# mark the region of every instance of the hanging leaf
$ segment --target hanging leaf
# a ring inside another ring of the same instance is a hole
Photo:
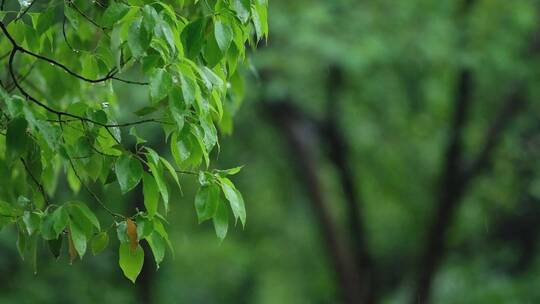
[[[109,237],[108,232],[104,231],[97,234],[92,238],[91,243],[91,248],[93,255],[96,255],[102,251],[108,246],[109,241]]]
[[[198,191],[195,198],[195,207],[197,214],[199,223],[212,218],[216,213],[217,208],[219,200],[220,190],[218,186],[212,184],[207,186],[201,186]]]
[[[138,245],[134,250],[130,249],[130,244],[121,243],[119,249],[119,265],[123,272],[126,277],[134,283],[141,271],[144,261],[144,252],[142,248]]]
[[[143,175],[143,186],[144,204],[149,216],[152,217],[157,213],[159,198],[159,191],[158,186],[155,180],[152,176],[145,172]]]
[[[228,228],[228,215],[226,207],[223,201],[220,201],[217,206],[216,212],[214,217],[213,218],[213,222],[216,234],[219,239],[222,240],[226,237]]]
[[[231,27],[227,24],[218,19],[219,20],[215,20],[214,25],[214,33],[217,44],[222,53],[226,53],[232,41],[233,37],[233,35]]]
[[[154,259],[156,263],[156,266],[159,270],[159,267],[164,258],[165,254],[165,249],[166,243],[162,236],[157,233],[158,232],[153,232],[150,236],[146,238],[147,241],[150,247],[154,257]]]
[[[228,178],[221,177],[220,182],[222,190],[226,198],[229,202],[234,215],[236,220],[239,218],[243,226],[245,226],[246,214],[245,206],[244,201],[240,192],[236,188],[232,182]]]
[[[12,160],[16,159],[23,155],[25,152],[29,143],[29,140],[26,131],[27,125],[28,127],[27,121],[23,118],[19,117],[14,119],[10,121],[7,127],[6,142],[6,158]]]
[[[121,189],[124,194],[134,188],[139,182],[142,177],[143,169],[141,163],[131,155],[121,155],[117,160],[115,164],[115,172]]]

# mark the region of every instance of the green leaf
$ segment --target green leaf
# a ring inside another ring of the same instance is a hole
[[[89,209],[87,205],[79,202],[75,202],[72,204],[72,208],[74,208],[78,210],[81,214],[83,216],[98,230],[100,230],[100,225],[98,220],[94,213]],[[74,209],[70,211],[73,213]]]
[[[231,181],[226,178],[223,177],[219,178],[221,187],[226,199],[229,201],[232,210],[236,220],[239,218],[243,226],[245,226],[246,217],[246,213],[245,206],[242,196]]]
[[[57,238],[59,239],[55,239],[47,241],[48,245],[48,247],[52,255],[57,259],[60,257],[62,247],[63,239],[64,238]]]
[[[80,232],[84,234],[87,240],[91,238],[95,230],[99,228],[99,223],[91,211],[87,208],[80,207],[84,204],[76,203],[69,203],[67,212],[68,211],[70,222],[71,223],[76,225]],[[70,225],[71,229],[73,225]]]
[[[7,127],[6,142],[6,158],[12,160],[16,159],[24,154],[26,150],[29,143],[29,139],[26,130],[28,125],[26,119],[19,117],[14,119],[9,122]]]
[[[104,13],[101,22],[103,26],[108,27],[112,26],[114,24],[119,21],[126,15],[129,10],[128,6],[122,3],[113,2],[107,8]]]
[[[167,243],[171,252],[174,252],[174,248],[173,248],[168,236],[168,234],[163,224],[160,220],[154,220],[154,229]],[[159,218],[160,217],[161,218],[159,214],[157,214]]]
[[[148,165],[154,178],[160,192],[163,199],[164,204],[165,208],[165,211],[168,212],[169,200],[169,196],[168,189],[164,180],[163,179],[163,171],[162,167],[160,163],[155,164],[149,161]]]
[[[216,234],[219,239],[222,240],[226,237],[227,232],[228,228],[228,213],[225,205],[223,201],[221,199],[218,204],[216,212],[214,217],[213,218],[213,222]]]
[[[178,140],[178,136],[176,132],[174,132],[170,139],[171,152],[177,166],[182,167],[185,161],[188,160],[191,154],[191,150],[189,148],[190,141],[185,138]]]
[[[121,221],[117,226],[117,230],[116,228],[118,240],[122,243],[126,243],[129,244],[129,238],[127,234],[127,225],[126,221]]]
[[[141,57],[145,53],[149,46],[151,41],[151,35],[141,24],[141,20],[139,19],[131,24],[129,28],[128,35],[128,44],[131,51],[134,57]]]
[[[0,201],[0,216],[5,217],[15,217],[19,216],[23,214],[23,211],[18,208],[15,207],[6,202],[2,201]]]
[[[204,30],[206,23],[206,18],[200,18],[188,24],[183,30],[181,35],[182,43],[186,49],[186,57],[193,59],[198,56],[201,50],[204,40]]]
[[[224,53],[219,46],[215,36],[213,36],[208,39],[204,49],[204,57],[208,66],[212,68],[216,66],[221,60],[224,56]]]
[[[64,14],[69,21],[74,30],[78,30],[80,22],[79,16],[80,16],[77,12],[66,3],[66,4],[64,7]]]
[[[156,24],[156,31],[157,35],[164,38],[171,50],[171,51],[175,52],[176,50],[174,35],[172,30],[168,23],[165,22],[161,20]]]
[[[41,225],[41,216],[35,212],[25,211],[23,217],[23,222],[24,222],[29,235],[35,234],[33,233],[37,231],[38,231]]]
[[[53,6],[50,6],[46,11],[40,14],[39,15],[37,23],[36,28],[38,35],[42,34],[55,24],[55,11]]]
[[[69,225],[70,228],[69,231],[71,234],[71,238],[76,251],[81,259],[84,255],[86,251],[87,247],[87,237],[85,231],[77,224],[79,223],[70,222]]]
[[[28,235],[24,233],[24,231],[23,227],[20,226],[23,226],[19,224],[18,227],[18,236],[17,241],[16,243],[18,252],[22,260],[24,260],[25,253],[27,246],[29,236]]]
[[[125,243],[121,243],[119,249],[119,264],[125,276],[134,283],[136,280],[142,269],[144,261],[144,252],[142,248],[138,245],[135,250],[131,250],[129,244]]]
[[[108,246],[109,241],[109,237],[108,232],[104,231],[97,234],[92,238],[91,243],[91,248],[93,255],[96,255],[102,251]]]
[[[125,193],[136,187],[142,177],[143,169],[140,161],[136,159],[130,155],[121,155],[117,160],[115,166],[115,171],[122,193]]]
[[[51,240],[58,239],[58,237],[63,231],[68,223],[69,218],[66,210],[62,205],[55,210],[51,213],[47,213],[44,217],[41,224],[41,231],[42,235],[45,240]]]
[[[238,166],[233,168],[222,170],[215,170],[219,175],[224,176],[230,175],[234,175],[240,172],[243,167],[244,166]]]
[[[138,216],[136,223],[137,229],[137,233],[139,240],[144,239],[150,235],[154,230],[154,221],[148,218],[140,216],[139,218]]]
[[[159,196],[159,191],[158,186],[154,178],[149,174],[145,172],[143,175],[143,186],[144,204],[149,216],[152,217],[156,214],[158,208]]]
[[[157,269],[159,269],[159,264],[163,261],[165,254],[165,249],[166,243],[162,236],[157,233],[158,232],[153,232],[150,236],[146,238],[147,241],[152,251],[156,265]]]
[[[233,37],[233,33],[231,27],[227,24],[223,22],[220,20],[215,20],[214,25],[214,33],[217,44],[219,47],[222,53],[225,53],[228,49],[232,41]]]
[[[176,184],[180,187],[180,183],[178,178],[178,174],[177,174],[175,169],[174,168],[165,158],[161,157],[160,158],[160,159],[162,163],[168,171],[169,173],[173,178]]]
[[[154,106],[146,106],[134,112],[136,115],[141,116],[145,116],[152,113],[156,112],[159,108]]]
[[[251,11],[252,15],[252,19],[254,26],[257,38],[257,40],[260,40],[268,34],[267,13],[266,8],[264,5],[256,3],[252,5]]]
[[[242,23],[246,23],[249,18],[250,14],[250,5],[249,0],[232,0],[231,2],[233,9],[236,13],[238,17],[241,21]]]
[[[213,184],[211,185],[201,186],[198,191],[195,198],[195,207],[197,214],[199,223],[212,218],[216,213],[219,201],[219,187]]]
[[[156,72],[152,75],[150,84],[150,88],[151,96],[154,101],[158,101],[162,99],[168,95],[172,87],[172,78],[170,73],[166,70],[161,68],[156,70]]]
[[[69,219],[69,217],[65,208],[61,207],[59,207],[54,211],[52,216],[53,220],[53,228],[56,235],[57,238],[59,234],[63,232],[68,223]]]

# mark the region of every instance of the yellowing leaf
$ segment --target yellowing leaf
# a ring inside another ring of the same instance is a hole
[[[126,221],[127,226],[126,228],[126,232],[128,236],[131,250],[135,250],[137,248],[138,244],[137,227],[135,223],[135,222],[128,218]]]

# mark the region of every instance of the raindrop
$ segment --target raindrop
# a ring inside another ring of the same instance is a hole
[[[25,8],[29,6],[32,2],[33,1],[27,0],[23,0],[19,2],[21,3],[20,4],[22,8]]]

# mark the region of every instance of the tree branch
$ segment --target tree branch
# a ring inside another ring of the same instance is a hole
[[[339,125],[338,120],[340,110],[338,93],[343,85],[343,72],[339,66],[331,66],[329,72],[327,83],[327,101],[326,120],[320,124],[321,128],[321,134],[326,142],[329,158],[336,168],[345,196],[345,202],[346,214],[348,218],[348,228],[353,248],[359,275],[362,279],[363,285],[358,287],[362,290],[362,294],[366,303],[374,303],[376,296],[376,274],[373,268],[373,264],[365,238],[365,232],[361,212],[362,201],[358,193],[353,172],[350,167],[349,156],[349,149],[347,141],[344,137]]]
[[[508,98],[499,111],[491,126],[489,128],[485,137],[486,139],[483,146],[477,156],[469,165],[465,170],[464,175],[464,179],[467,180],[473,178],[484,170],[489,168],[492,154],[499,140],[501,135],[513,117],[521,110],[522,110],[525,104],[524,100],[520,93],[521,90],[517,90],[514,94]]]
[[[108,213],[114,218],[126,218],[123,215],[113,211],[105,205],[103,201],[96,195],[82,179],[77,171],[77,170],[71,156],[67,155],[68,156],[68,160],[73,171],[75,175],[81,184],[85,189],[100,206]],[[60,123],[61,131],[62,129],[61,135],[61,139],[64,144],[65,142],[62,123]],[[61,120],[60,117],[59,120]]]
[[[458,101],[454,120],[453,133],[450,145],[448,146],[444,172],[437,205],[435,211],[426,247],[421,262],[422,269],[417,279],[417,284],[414,303],[428,303],[430,299],[431,287],[433,279],[445,253],[445,245],[447,232],[454,218],[457,209],[465,192],[473,179],[489,168],[494,150],[506,128],[525,103],[518,90],[509,96],[503,103],[493,121],[486,131],[485,142],[474,160],[466,167],[462,155],[461,141],[463,130],[463,124],[469,101],[471,88],[467,86],[460,86],[461,98],[466,101]]]
[[[29,50],[24,48],[17,43],[7,30],[7,29],[3,22],[0,22],[0,28],[12,45],[15,50],[41,60],[49,63],[63,70],[72,76],[81,80],[91,83],[98,83],[103,82],[109,80],[115,80],[126,83],[130,84],[145,85],[149,84],[146,82],[142,82],[127,80],[115,76],[119,71],[115,68],[111,69],[104,77],[93,79],[88,78],[76,73],[63,64],[57,61],[47,57],[40,55]]]
[[[81,16],[93,25],[103,31],[107,28],[100,25],[95,21],[79,9],[72,0],[68,0],[68,4],[74,8]]]
[[[440,181],[438,201],[434,210],[433,219],[427,240],[427,244],[420,260],[421,268],[417,278],[417,284],[415,293],[413,303],[428,303],[434,274],[440,263],[444,254],[444,246],[446,239],[446,234],[449,227],[458,203],[465,188],[465,182],[462,178],[462,141],[464,126],[472,95],[472,76],[470,70],[464,69],[459,76],[453,119],[445,155],[444,167]]]
[[[38,188],[44,200],[45,204],[45,205],[49,205],[50,203],[48,199],[45,191],[43,186],[33,174],[30,169],[27,165],[24,159],[21,156],[20,160],[22,163],[26,171]]]
[[[362,303],[362,298],[360,290],[361,284],[361,280],[356,271],[357,267],[346,245],[341,238],[335,223],[331,216],[330,211],[328,207],[329,203],[323,192],[321,182],[317,171],[317,167],[313,153],[316,148],[312,147],[307,139],[313,134],[306,134],[309,123],[299,115],[297,111],[287,102],[277,102],[275,103],[264,103],[265,113],[268,113],[268,117],[275,125],[279,127],[289,142],[291,151],[297,165],[297,170],[309,196],[312,209],[319,224],[324,241],[326,245],[326,250],[334,267],[343,296],[345,303]]]
[[[109,124],[103,123],[90,119],[86,117],[75,115],[71,113],[62,111],[55,110],[32,96],[22,88],[17,80],[17,78],[13,69],[13,63],[17,48],[14,47],[10,55],[8,66],[9,71],[12,79],[15,85],[20,92],[29,100],[48,111],[59,116],[59,117],[64,116],[75,118],[81,121],[90,122],[105,128],[118,127],[126,127],[149,122],[158,122],[157,120],[151,119],[142,120],[138,121],[119,124]]]
[[[26,14],[30,9],[37,1],[38,0],[35,0],[31,2],[24,10],[21,14],[16,17],[13,21],[14,22],[20,19],[26,15]]]

